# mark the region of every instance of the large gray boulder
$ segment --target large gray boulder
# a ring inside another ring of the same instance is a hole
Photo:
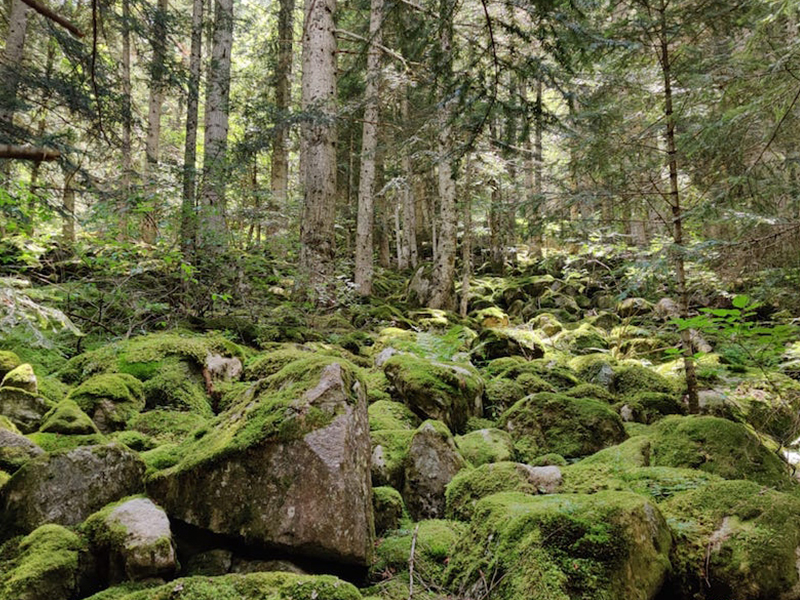
[[[12,472],[16,470],[30,459],[43,454],[43,450],[33,442],[22,435],[16,427],[6,419],[0,418],[0,469]]]
[[[31,433],[37,430],[45,414],[53,407],[48,400],[36,393],[28,391],[20,387],[10,386],[2,386],[0,390],[0,415],[7,417],[23,433]]]
[[[81,447],[65,453],[52,455],[46,454],[33,459],[20,468],[0,491],[0,540],[16,534],[29,532],[46,522],[67,526],[77,525],[104,506],[119,499],[142,491],[145,465],[135,452],[120,444],[112,443],[103,445]]]
[[[295,361],[257,384],[221,415],[205,435],[191,441],[185,449],[185,457],[178,465],[153,476],[148,483],[148,493],[163,506],[171,517],[208,530],[281,551],[364,566],[369,563],[374,538],[370,478],[370,443],[365,389],[356,376],[356,368],[345,361],[325,356],[313,356]]]

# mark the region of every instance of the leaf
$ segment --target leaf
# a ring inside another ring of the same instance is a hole
[[[736,295],[732,300],[732,304],[735,308],[742,309],[748,306],[750,302],[750,298],[746,295]]]

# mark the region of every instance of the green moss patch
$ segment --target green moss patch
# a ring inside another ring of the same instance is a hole
[[[511,460],[514,450],[513,440],[507,432],[493,428],[485,428],[469,432],[462,436],[455,436],[456,447],[463,457],[473,466],[478,466],[489,463],[494,463]]]
[[[22,364],[22,360],[20,358],[15,352],[4,350],[0,350],[0,379],[2,379],[6,374]]]
[[[650,369],[646,367],[638,365],[628,365],[617,368],[614,373],[613,386],[616,393],[621,396],[633,395],[642,392],[656,392],[675,395],[676,391],[674,383]]]
[[[69,399],[61,402],[43,417],[43,422],[40,427],[40,432],[45,433],[52,433],[74,435],[88,435],[100,433],[91,419],[78,405],[74,400]]]
[[[177,443],[185,440],[192,431],[208,423],[209,419],[199,414],[167,409],[156,409],[141,413],[132,418],[128,425],[129,430],[136,431],[146,435],[160,444]]]
[[[106,373],[89,378],[76,388],[69,394],[68,399],[73,401],[86,413],[91,416],[97,426],[106,432],[125,428],[126,423],[145,408],[144,390],[142,383],[132,375],[121,373]]]
[[[371,431],[390,430],[406,429],[411,430],[419,426],[420,420],[407,406],[401,403],[385,400],[381,400],[374,403],[369,406],[369,422]]]

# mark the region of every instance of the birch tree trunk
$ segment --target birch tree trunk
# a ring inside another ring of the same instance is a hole
[[[145,153],[145,161],[144,170],[147,195],[154,199],[157,192],[156,172],[159,159],[161,119],[165,85],[166,37],[166,22],[168,6],[168,0],[158,0],[158,4],[151,33],[152,39],[153,56],[151,66],[150,86],[148,108],[148,120]],[[141,239],[146,243],[154,243],[157,235],[158,209],[157,202],[152,202],[150,209],[144,213],[141,225]]]
[[[432,276],[431,296],[428,303],[430,308],[450,310],[454,308],[454,292],[455,264],[457,240],[457,214],[455,202],[454,146],[451,102],[444,98],[441,102],[438,111],[439,130],[438,137],[438,190],[440,203],[437,236],[434,252],[434,264]],[[452,61],[453,13],[455,9],[454,0],[440,0],[440,51],[441,55],[440,76],[445,94],[449,93],[449,85],[452,79]]]
[[[208,68],[206,91],[203,178],[203,182],[200,197],[200,219],[198,225],[198,250],[213,255],[222,250],[226,245],[225,206],[225,189],[230,85],[231,53],[233,38],[233,0],[215,0],[215,11],[211,58]]]
[[[119,217],[119,229],[118,236],[120,240],[126,240],[128,235],[129,212],[131,197],[132,173],[133,169],[132,156],[132,120],[131,77],[130,0],[122,0],[122,111],[122,196],[118,203]]]
[[[463,219],[463,223],[464,231],[462,243],[462,274],[461,289],[460,314],[464,319],[467,315],[469,302],[469,297],[471,270],[472,236],[471,205],[471,178],[472,172],[471,165],[468,161],[465,169]]]
[[[17,102],[17,91],[19,83],[19,71],[23,58],[24,46],[27,29],[29,7],[20,0],[12,0],[8,23],[6,42],[0,65],[0,128],[5,128],[9,133],[12,129],[13,118]],[[0,160],[0,177],[7,176],[10,162],[5,160]]]
[[[288,127],[284,120],[288,117],[291,101],[291,81],[293,50],[293,30],[294,0],[280,0],[277,30],[278,40],[278,51],[275,75],[275,105],[279,121],[276,126],[272,143],[271,178],[270,184],[272,199],[278,211],[286,206],[288,195],[288,154],[287,150],[288,138]]]
[[[374,203],[375,181],[375,157],[378,141],[379,102],[382,37],[381,32],[383,16],[383,0],[371,0],[370,13],[370,31],[367,67],[360,171],[355,258],[355,283],[357,292],[362,296],[369,296],[372,292],[373,275],[374,269],[373,258]],[[402,260],[399,252],[398,261]]]
[[[660,54],[659,58],[664,84],[664,113],[666,126],[665,133],[667,148],[667,164],[669,172],[669,195],[672,213],[674,252],[673,259],[675,264],[677,288],[681,318],[685,319],[689,318],[689,296],[686,282],[683,239],[683,215],[679,190],[677,156],[677,150],[675,138],[675,119],[673,107],[671,63],[665,1],[661,0],[658,12],[660,19],[659,41],[660,45]],[[695,414],[699,412],[699,404],[695,369],[690,331],[686,328],[681,331],[681,343],[683,352],[689,412]]]
[[[186,114],[182,204],[181,205],[181,248],[184,255],[188,257],[194,254],[196,240],[196,214],[195,216],[197,141],[199,94],[202,57],[202,36],[204,5],[204,0],[193,0],[190,59]]]
[[[302,127],[304,203],[300,235],[300,259],[296,292],[299,297],[307,299],[318,305],[331,304],[334,299],[331,293],[335,253],[335,239],[334,230],[336,187],[336,129],[335,125],[336,79],[336,44],[334,19],[336,0],[313,0],[305,4],[302,62],[302,107],[306,117]]]

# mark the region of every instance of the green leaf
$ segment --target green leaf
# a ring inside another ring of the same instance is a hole
[[[732,304],[735,308],[742,309],[748,306],[750,302],[750,298],[746,295],[736,295],[732,300]]]

